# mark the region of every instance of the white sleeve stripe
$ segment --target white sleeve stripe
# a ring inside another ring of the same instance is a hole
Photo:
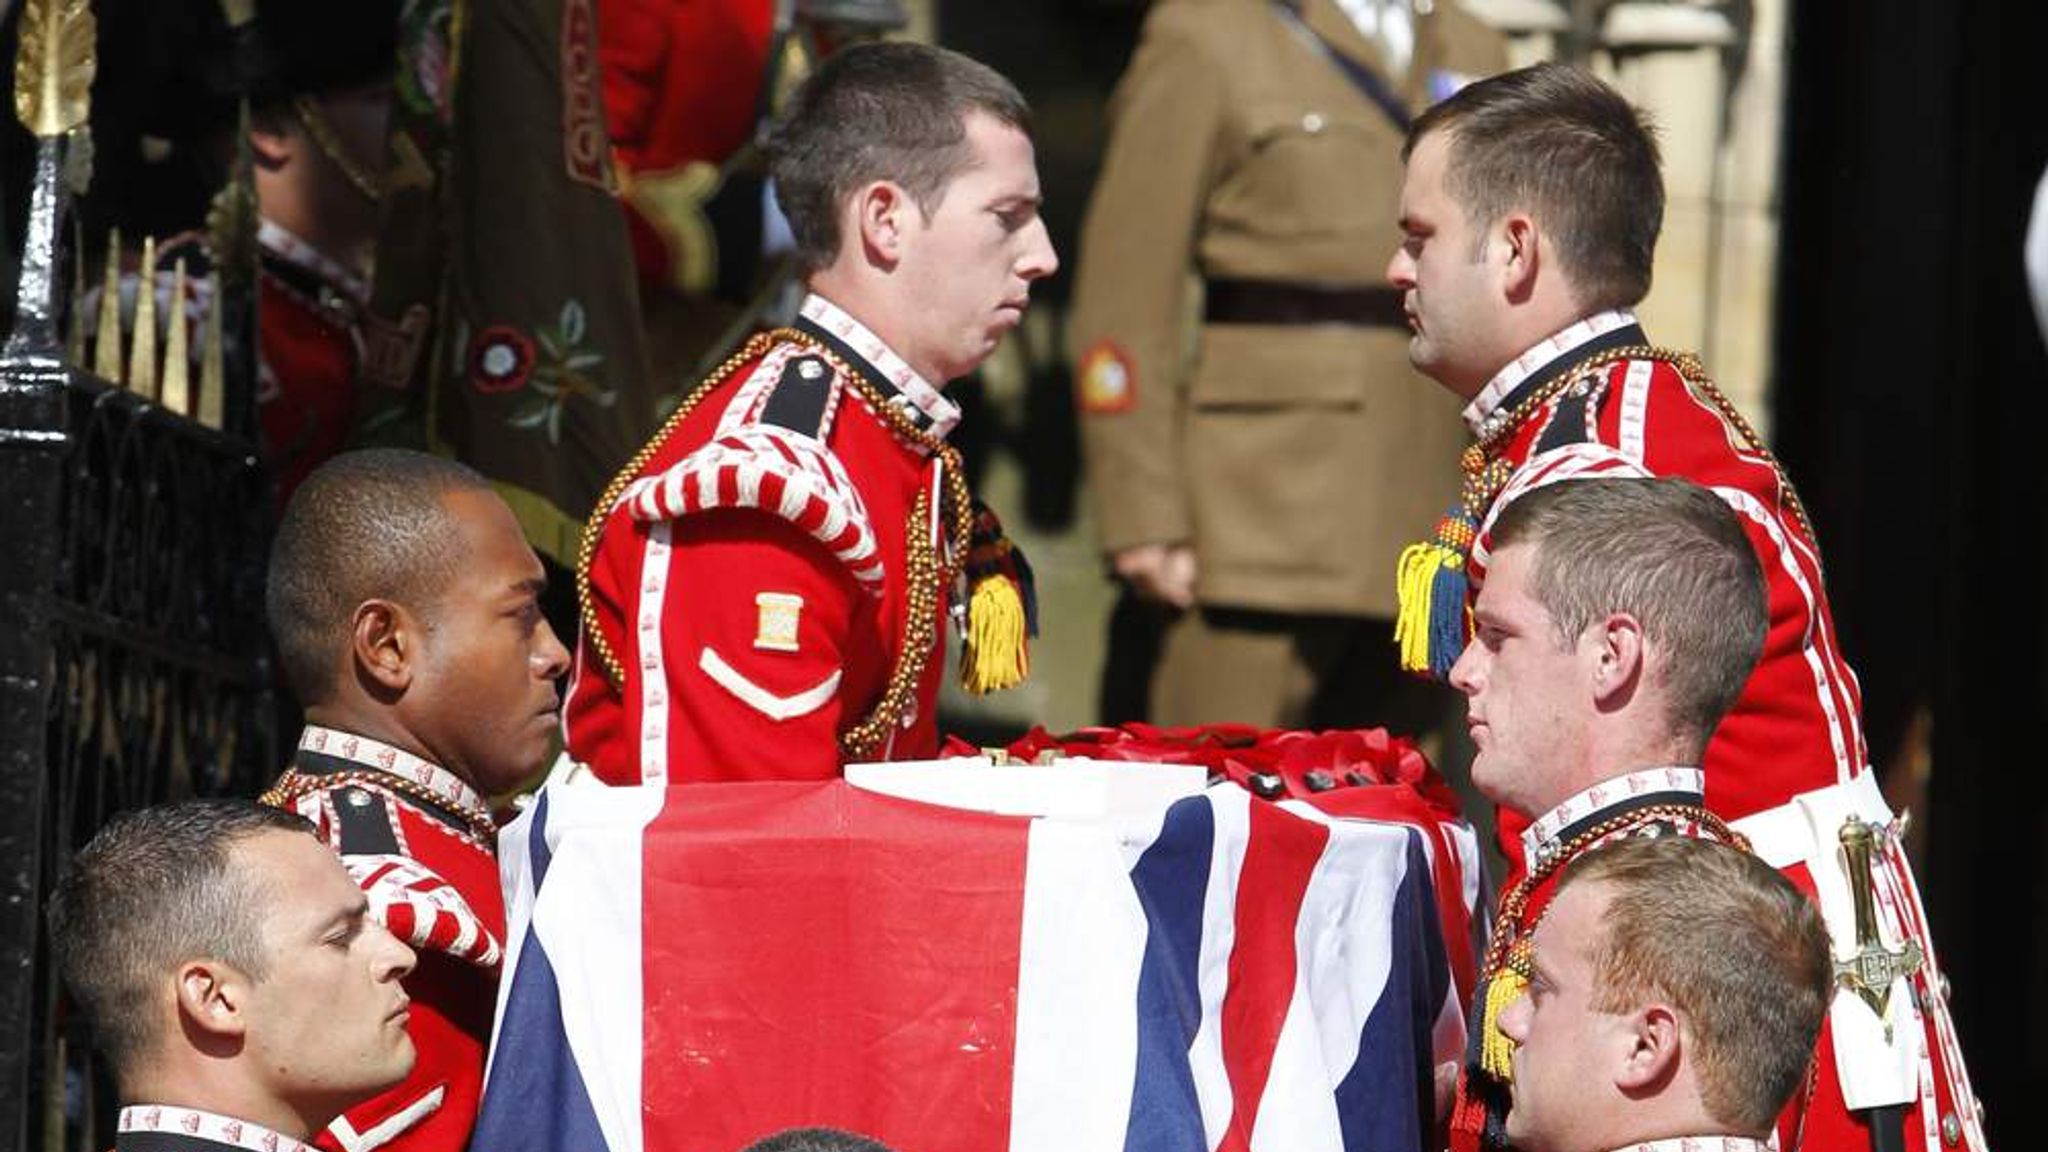
[[[775,694],[755,683],[729,664],[707,645],[700,653],[699,667],[710,679],[759,712],[779,722],[810,714],[832,699],[841,681],[842,672],[837,668],[812,688],[787,696]]]

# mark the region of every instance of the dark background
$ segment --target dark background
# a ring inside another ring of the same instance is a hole
[[[2048,23],[2035,3],[1949,4],[1894,1],[1864,6],[1796,2],[1791,6],[1774,396],[1777,449],[1799,483],[1826,545],[1828,584],[1844,647],[1861,674],[1874,753],[1897,741],[1917,703],[1932,710],[1932,770],[1920,819],[1926,839],[1920,878],[1991,1143],[2007,1148],[2034,1147],[2042,1126],[2031,1113],[2048,1078],[2048,791],[2034,733],[2048,709],[2044,672],[2044,447],[2038,433],[2048,357],[2028,303],[2020,251],[2035,184],[2048,160],[2048,103],[2041,50]]]

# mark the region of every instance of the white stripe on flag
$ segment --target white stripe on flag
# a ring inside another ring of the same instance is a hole
[[[642,845],[644,828],[660,813],[668,789],[651,786],[600,788],[550,786],[545,838],[552,856],[541,891],[533,893],[531,876],[516,876],[516,870],[531,868],[530,827],[520,830],[518,858],[500,857],[508,878],[508,930],[523,942],[530,922],[537,942],[550,959],[562,996],[563,1030],[610,1152],[640,1152],[644,1142],[641,1122],[642,1024]],[[508,953],[498,1010],[501,1015],[519,953]],[[537,803],[513,827],[530,824]],[[500,845],[509,849],[515,836],[509,828]],[[604,948],[588,946],[594,939],[608,942]]]
[[[1231,1119],[1234,1105],[1232,1087],[1223,1052],[1221,1032],[1222,1009],[1228,985],[1230,955],[1235,944],[1236,906],[1239,881],[1249,840],[1251,794],[1233,783],[1212,787],[1207,791],[1215,821],[1214,843],[1205,906],[1199,970],[1201,1024],[1188,1055],[1210,1149],[1216,1149]]]
[[[1406,877],[1411,830],[1403,825],[1333,818],[1304,804],[1289,801],[1281,806],[1292,814],[1326,825],[1331,836],[1313,873],[1296,923],[1296,987],[1278,1041],[1267,1087],[1252,1133],[1251,1148],[1341,1152],[1345,1144],[1334,1092],[1357,1063],[1364,1026],[1384,992],[1393,965],[1391,933],[1397,896]]]
[[[1137,1036],[1133,1012],[1148,923],[1130,882],[1118,843],[1097,825],[1037,819],[1030,826],[1020,946],[1010,1145],[1014,1149],[1066,1149],[1072,1152],[1112,1152],[1123,1147],[1130,1115]]]

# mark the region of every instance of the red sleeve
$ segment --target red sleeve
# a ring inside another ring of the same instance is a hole
[[[663,78],[669,55],[675,0],[602,0],[599,10],[598,41],[607,128],[613,144],[637,167],[640,152],[646,148],[667,87]]]
[[[736,510],[696,515],[678,523],[662,625],[664,662],[672,694],[671,779],[821,779],[837,776],[840,765],[837,738],[847,691],[847,641],[863,594],[844,565],[807,534],[771,514]]]

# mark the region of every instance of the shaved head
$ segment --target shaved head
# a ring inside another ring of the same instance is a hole
[[[267,615],[287,680],[302,705],[313,707],[329,700],[350,638],[355,610],[367,600],[387,600],[429,617],[461,560],[458,531],[443,498],[454,492],[491,491],[488,481],[461,463],[424,453],[389,448],[342,453],[319,468],[298,488],[279,525],[272,550],[266,596]]]

